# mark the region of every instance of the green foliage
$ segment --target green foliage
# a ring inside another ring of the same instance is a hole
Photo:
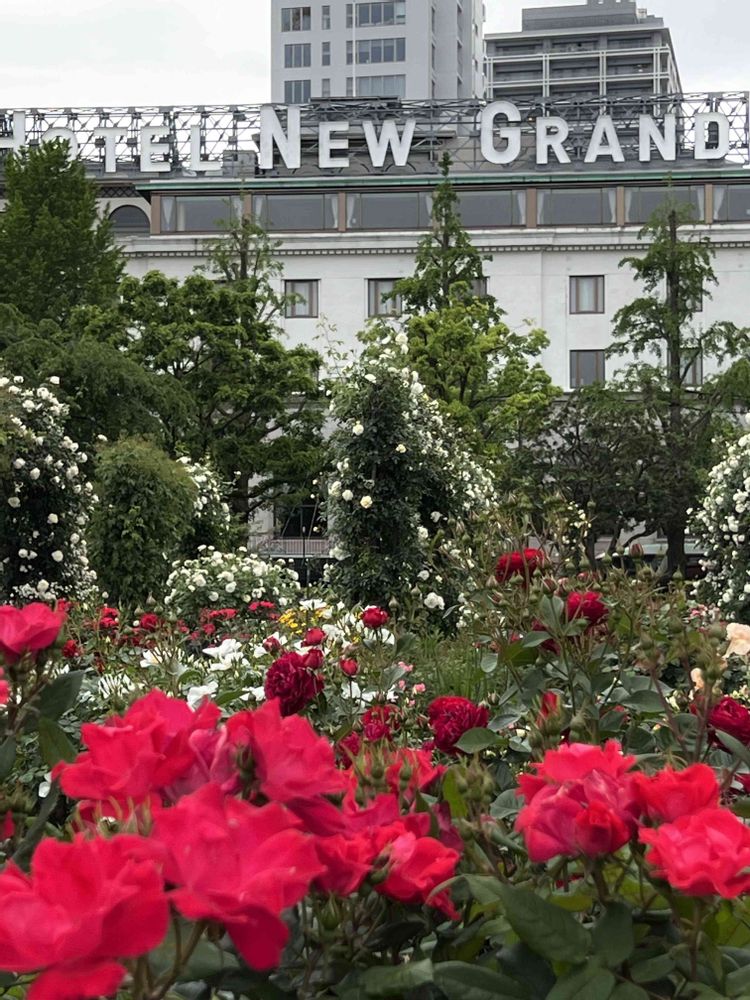
[[[64,322],[76,306],[88,304],[107,304],[113,300],[123,268],[122,255],[114,243],[110,223],[98,216],[96,186],[86,177],[84,165],[78,160],[70,161],[67,142],[53,141],[12,154],[4,160],[5,209],[0,215],[0,302],[13,305],[33,323],[45,319]]]
[[[161,594],[172,564],[190,527],[197,491],[186,469],[149,442],[133,438],[127,438],[103,450],[98,462],[97,493],[100,499],[91,523],[92,561],[96,568],[100,584],[111,600],[130,606],[144,603],[150,596]]]

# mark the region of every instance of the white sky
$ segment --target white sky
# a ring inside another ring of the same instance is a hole
[[[199,103],[255,103],[269,99],[269,0],[14,0],[0,0],[0,38],[3,44],[0,65],[0,108]],[[685,91],[750,89],[750,74],[746,69],[746,41],[750,34],[750,1],[738,0],[642,0],[652,13],[663,16],[672,30]],[[486,0],[488,16],[487,30],[519,30],[522,7],[549,5],[551,0]]]

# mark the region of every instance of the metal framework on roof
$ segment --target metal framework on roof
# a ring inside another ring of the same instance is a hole
[[[605,113],[613,117],[627,162],[612,169],[631,169],[638,164],[638,120],[643,113],[661,121],[667,113],[677,115],[679,156],[674,169],[693,164],[693,115],[707,111],[724,113],[730,124],[730,153],[727,162],[737,165],[750,164],[749,92],[728,92],[627,97],[606,97],[584,100],[569,99],[518,104],[522,119],[522,156],[506,168],[485,162],[480,152],[479,118],[485,102],[473,100],[407,101],[389,99],[320,101],[301,107],[303,163],[296,176],[407,174],[435,173],[445,151],[450,154],[455,172],[494,173],[529,171],[555,173],[555,164],[540,169],[535,162],[535,125],[537,118],[552,115],[564,118],[571,130],[565,147],[575,164],[583,169],[601,169],[602,163],[586,166],[582,162],[597,118]],[[69,129],[75,134],[80,156],[93,176],[104,175],[105,140],[95,135],[99,127],[119,127],[124,135],[115,144],[118,177],[145,177],[140,165],[142,131],[151,127],[166,127],[168,131],[162,145],[169,170],[158,177],[188,177],[193,129],[199,129],[201,157],[214,161],[224,177],[258,176],[257,160],[261,105],[151,107],[26,109],[26,145],[39,144],[50,129]],[[381,122],[388,119],[417,121],[409,165],[397,168],[389,156],[383,168],[371,166],[361,122]],[[349,122],[349,169],[320,170],[317,164],[319,123],[336,119]],[[0,141],[13,136],[13,110],[0,110]],[[291,174],[282,164],[270,174]],[[286,107],[275,108],[282,123],[285,119]],[[650,169],[665,167],[656,159]]]

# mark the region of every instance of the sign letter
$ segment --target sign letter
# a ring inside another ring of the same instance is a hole
[[[287,110],[288,136],[284,131],[273,106],[265,105],[261,108],[260,119],[260,169],[265,170],[272,170],[274,164],[273,155],[274,143],[278,149],[285,164],[288,169],[298,169],[301,164],[301,114],[299,106],[289,106]]]
[[[104,172],[108,174],[116,173],[117,169],[116,150],[116,143],[127,137],[127,131],[117,126],[101,126],[93,130],[93,135],[95,139],[100,138],[104,140],[103,144],[105,153],[104,166]]]
[[[664,132],[662,133],[657,123],[651,116],[643,115],[639,116],[639,160],[644,163],[651,162],[653,143],[662,159],[667,162],[674,162],[677,158],[677,120],[675,114],[665,114],[664,119]]]
[[[480,127],[481,131],[481,152],[486,161],[497,164],[508,164],[514,162],[520,154],[521,148],[521,128],[503,126],[498,131],[499,137],[508,143],[503,149],[498,149],[495,144],[494,133],[494,126],[496,117],[502,115],[506,117],[508,122],[517,124],[521,122],[521,115],[519,109],[511,102],[499,101],[488,105],[482,111]]]
[[[146,126],[141,129],[140,136],[141,145],[140,156],[140,168],[142,173],[151,173],[170,172],[172,163],[163,159],[164,152],[168,152],[168,146],[164,145],[163,140],[169,137],[171,129],[167,126]],[[160,159],[154,160],[154,156],[158,156]]]
[[[570,158],[564,147],[564,143],[569,134],[569,126],[563,118],[554,116],[542,117],[537,119],[537,165],[548,165],[550,150],[554,153],[560,163],[571,163]]]
[[[585,158],[585,163],[595,163],[600,156],[610,156],[614,162],[623,163],[625,159],[613,120],[610,116],[605,115],[598,118],[593,131],[591,140]]]
[[[391,119],[384,121],[379,136],[376,132],[371,121],[363,121],[363,129],[373,167],[383,168],[389,148],[391,149],[395,166],[407,166],[417,121],[410,119],[406,122],[402,136],[399,135],[397,123]]]
[[[221,164],[215,161],[207,160],[202,159],[201,144],[201,125],[191,125],[190,160],[188,164],[188,169],[197,173],[212,173],[221,172]]]
[[[13,111],[13,134],[9,137],[0,137],[0,150],[9,149],[15,152],[19,150],[25,143],[26,138],[25,117],[24,111]]]
[[[344,121],[321,122],[319,129],[319,165],[320,169],[331,168],[349,168],[349,156],[333,157],[333,152],[339,150],[348,150],[349,142],[347,137],[334,137],[333,132],[349,132],[349,123]]]
[[[728,118],[723,113],[698,113],[695,117],[695,160],[716,160],[725,158],[730,153],[730,127]]]

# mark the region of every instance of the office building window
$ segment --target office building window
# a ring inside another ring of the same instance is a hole
[[[685,388],[697,388],[703,385],[703,360],[701,352],[694,353],[687,350],[682,357],[680,362],[682,386]],[[670,352],[667,351],[665,363],[668,371],[670,367]]]
[[[331,98],[331,82],[330,78],[322,78],[321,83],[321,98]]]
[[[383,76],[356,76],[356,94],[353,77],[347,77],[347,96],[387,98],[385,97],[404,98],[406,88],[406,75],[385,75]]]
[[[319,282],[315,280],[290,280],[285,282],[285,294],[288,299],[286,306],[286,317],[291,318],[316,318],[318,314],[318,288]]]
[[[665,207],[671,203],[691,209],[693,221],[697,223],[703,222],[705,218],[705,188],[701,185],[681,185],[673,187],[664,186],[642,187],[629,187],[625,189],[625,219],[627,223],[647,223],[656,211]]]
[[[308,78],[307,80],[294,80],[285,82],[285,104],[301,104],[309,102],[311,97],[311,82]]]
[[[491,191],[463,191],[458,194],[458,209],[462,223],[467,228],[483,228],[521,226],[525,225],[526,215],[526,191],[503,192]]]
[[[370,39],[361,39],[356,41],[357,64],[373,64],[403,62],[406,58],[406,38],[400,37],[398,38]],[[347,41],[347,64],[352,64],[354,46],[352,41]]]
[[[750,221],[750,184],[741,185],[714,185],[714,221],[720,222],[735,221]]]
[[[131,205],[124,205],[117,208],[110,214],[109,219],[115,236],[123,236],[141,234],[148,234],[150,230],[150,221],[145,212],[139,207]]]
[[[356,2],[356,15],[357,27],[370,27],[398,25],[406,23],[406,5],[405,0],[394,0],[394,2]],[[354,4],[347,2],[346,17],[347,28],[353,28],[353,12]]]
[[[311,30],[311,6],[294,6],[296,7],[282,8],[282,32],[292,31]]]
[[[327,194],[279,194],[256,195],[253,200],[253,214],[263,228],[273,231],[301,231],[334,230],[338,227],[338,197],[335,193]]]
[[[570,385],[573,389],[600,383],[605,381],[605,350],[575,350],[570,352]]]
[[[431,215],[432,201],[430,196],[424,193],[410,192],[347,194],[347,229],[368,230],[388,230],[427,229],[431,224]]]
[[[539,226],[572,225],[591,225],[614,224],[616,216],[616,190],[595,188],[561,188],[547,191],[540,191],[538,195],[538,222]]]
[[[331,66],[331,43],[327,41],[322,42],[322,47],[321,64],[324,66]]]
[[[473,295],[479,298],[486,297],[488,294],[488,279],[484,277],[473,279],[472,286]]]
[[[241,198],[236,197],[216,196],[162,196],[161,201],[161,232],[218,232],[225,228],[227,224],[240,218],[242,210]]]
[[[285,45],[285,68],[299,68],[311,66],[311,45],[308,43],[295,44]]]
[[[401,316],[402,306],[400,296],[386,299],[383,297],[392,293],[397,279],[369,279],[368,284],[368,316],[372,317],[385,316]]]
[[[331,5],[323,5],[321,12],[321,30],[331,30]]]
[[[570,314],[584,314],[605,313],[605,281],[604,276],[572,276],[570,280]]]

